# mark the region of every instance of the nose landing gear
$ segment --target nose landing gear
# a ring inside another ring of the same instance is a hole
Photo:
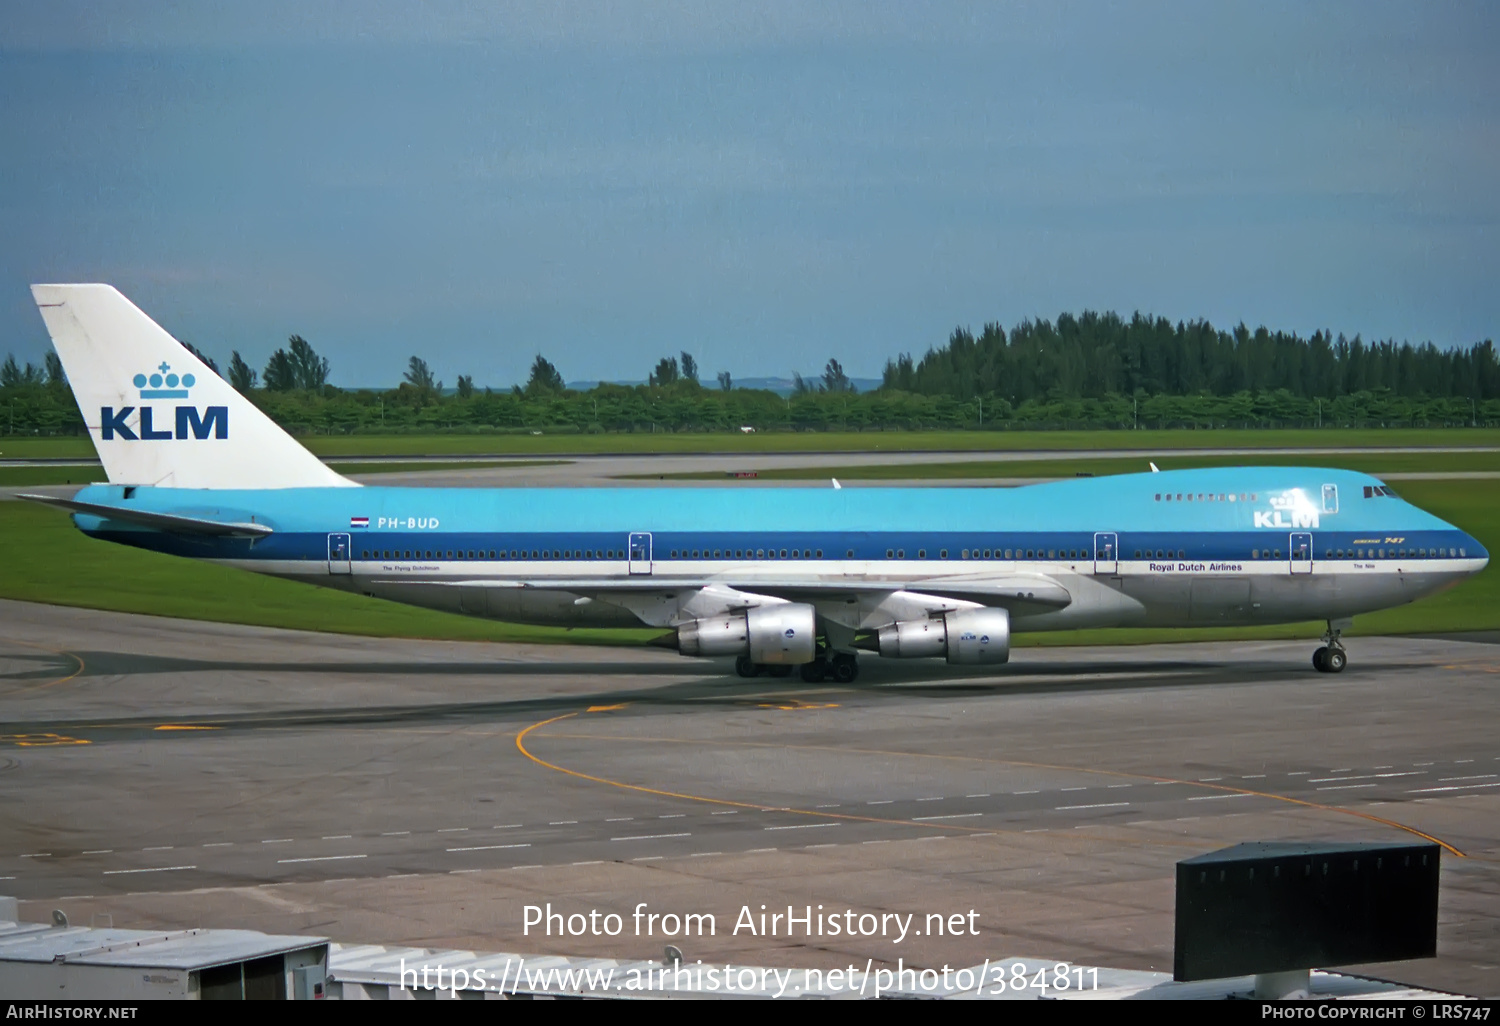
[[[1341,629],[1334,627],[1333,622],[1329,621],[1327,630],[1323,638],[1326,644],[1315,651],[1312,658],[1313,667],[1320,672],[1329,673],[1341,673],[1347,664],[1347,654],[1341,642]]]

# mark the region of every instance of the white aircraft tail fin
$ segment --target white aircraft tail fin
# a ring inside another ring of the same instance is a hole
[[[358,486],[330,469],[114,288],[103,284],[33,284],[32,291],[110,482],[183,488],[252,489]]]

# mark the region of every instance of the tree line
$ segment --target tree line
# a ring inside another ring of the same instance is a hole
[[[931,349],[917,362],[908,354],[886,362],[882,387],[927,395],[947,395],[962,399],[987,395],[1019,403],[1035,398],[1100,399],[1113,395],[1227,396],[1285,391],[1296,397],[1326,399],[1384,389],[1403,397],[1494,399],[1500,396],[1500,365],[1490,339],[1466,348],[1440,349],[1430,343],[1417,346],[1389,341],[1371,343],[1319,331],[1305,339],[1295,334],[1238,326],[1230,332],[1216,329],[1204,321],[1173,323],[1137,313],[1127,322],[1114,313],[1063,314],[1055,321],[1023,321],[1008,333],[997,323],[986,324],[977,338],[969,329],[955,329],[944,346]]]
[[[916,362],[907,353],[887,363],[881,388],[860,394],[835,358],[818,378],[794,374],[792,395],[736,387],[728,371],[717,374],[717,388],[702,385],[697,360],[688,352],[660,358],[642,385],[600,384],[585,390],[568,389],[558,367],[537,353],[525,383],[507,390],[477,389],[471,375],[461,375],[450,392],[421,357],[412,355],[399,387],[389,390],[344,390],[328,383],[330,364],[299,334],[275,351],[259,374],[235,350],[224,373],[228,381],[288,430],[305,434],[460,432],[604,432],[776,430],[851,430],[1500,425],[1500,367],[1491,341],[1451,350],[1314,334],[1310,339],[1264,329],[1220,331],[1205,323],[1088,313],[1023,323],[1009,331],[990,323],[976,336],[962,328]],[[81,434],[84,427],[54,352],[38,367],[8,357],[0,367],[0,431],[12,434]],[[188,345],[216,373],[215,361]]]

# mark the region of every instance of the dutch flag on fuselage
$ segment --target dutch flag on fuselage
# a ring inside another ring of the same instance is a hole
[[[368,528],[370,518],[361,516],[352,516],[350,519],[350,528]]]

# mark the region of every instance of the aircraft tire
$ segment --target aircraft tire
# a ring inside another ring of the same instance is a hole
[[[1315,669],[1320,672],[1329,672],[1327,661],[1329,650],[1327,647],[1320,647],[1314,653],[1312,657],[1312,663]]]
[[[852,683],[858,676],[858,665],[857,658],[847,653],[840,653],[834,657],[831,663],[831,673],[834,680],[839,683],[844,684]]]
[[[769,676],[777,678],[785,678],[790,676],[793,668],[791,665],[768,665],[763,668]]]
[[[1347,664],[1347,657],[1343,649],[1329,648],[1324,659],[1325,672],[1334,673],[1341,673]]]
[[[823,681],[828,671],[828,663],[820,658],[801,665],[801,677],[803,681],[810,683],[817,683]]]
[[[745,678],[752,678],[759,675],[761,669],[759,665],[752,661],[749,655],[742,655],[736,658],[735,665],[735,670],[738,676]]]

